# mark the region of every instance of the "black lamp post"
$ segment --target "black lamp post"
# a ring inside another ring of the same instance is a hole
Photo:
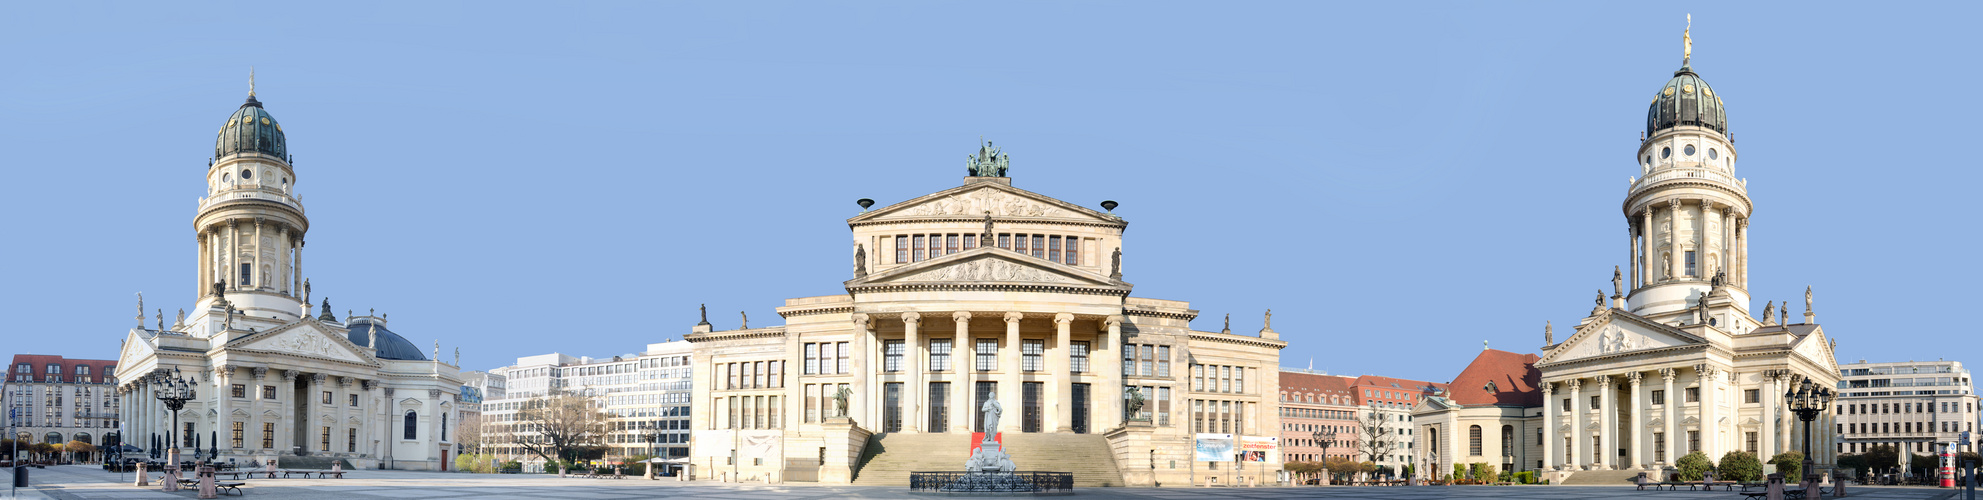
[[[1312,432],[1311,437],[1316,446],[1322,449],[1322,453],[1319,461],[1326,465],[1327,450],[1330,442],[1324,439],[1334,437],[1322,430]],[[1321,479],[1326,481],[1326,478]]]
[[[1814,455],[1811,446],[1811,423],[1821,414],[1829,409],[1836,395],[1830,388],[1815,384],[1807,378],[1785,393],[1787,405],[1804,424],[1804,448],[1803,475],[1807,478],[1814,473]]]
[[[179,462],[179,452],[177,444],[172,442],[174,438],[172,433],[178,432],[179,426],[178,413],[184,408],[186,401],[197,398],[197,391],[193,384],[183,377],[179,369],[175,366],[172,377],[162,377],[161,382],[162,387],[156,392],[156,398],[173,414],[173,427],[169,429],[166,438],[168,467],[176,467]]]

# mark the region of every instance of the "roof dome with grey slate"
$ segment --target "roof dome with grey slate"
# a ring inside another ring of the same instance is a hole
[[[1727,120],[1721,98],[1688,66],[1684,66],[1675,72],[1674,77],[1656,91],[1648,112],[1646,126],[1647,137],[1651,137],[1661,131],[1680,126],[1697,126],[1711,129],[1724,135],[1728,135]]]
[[[286,161],[286,140],[284,132],[277,121],[263,109],[262,105],[251,92],[244,104],[232,114],[219,130],[214,158],[218,159],[241,153],[258,153],[275,157]]]
[[[353,320],[348,326],[348,339],[353,343],[360,346],[366,346],[372,331],[375,327],[378,334],[375,356],[381,359],[415,361],[427,361],[421,350],[403,337],[387,329],[384,325],[374,323],[371,319],[362,317]]]

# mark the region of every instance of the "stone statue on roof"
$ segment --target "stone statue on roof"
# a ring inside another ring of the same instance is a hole
[[[1622,296],[1622,286],[1623,282],[1621,269],[1617,266],[1614,266],[1614,275],[1612,279],[1614,286],[1615,296]]]
[[[1545,345],[1553,345],[1553,323],[1546,320],[1545,329]]]
[[[854,257],[855,263],[854,274],[855,278],[861,278],[866,276],[867,272],[865,265],[866,253],[863,244],[857,243],[856,251]]]

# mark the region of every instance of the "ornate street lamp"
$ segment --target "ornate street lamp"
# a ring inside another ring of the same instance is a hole
[[[1814,456],[1811,446],[1811,423],[1821,414],[1828,411],[1836,395],[1830,388],[1817,384],[1806,378],[1784,394],[1788,406],[1804,424],[1804,448],[1803,475],[1807,478],[1814,473]]]
[[[176,468],[179,461],[179,452],[177,444],[171,442],[174,438],[173,433],[179,430],[179,413],[184,407],[187,400],[197,399],[197,391],[193,383],[184,378],[179,369],[175,367],[170,377],[161,377],[160,381],[163,387],[156,391],[156,398],[173,414],[173,427],[168,430],[166,442],[168,449],[167,453],[168,467]]]
[[[1316,446],[1322,449],[1322,453],[1319,461],[1326,467],[1326,461],[1329,444],[1328,439],[1333,438],[1333,434],[1320,430],[1312,432],[1311,437]],[[1326,481],[1328,478],[1321,478],[1318,482]]]

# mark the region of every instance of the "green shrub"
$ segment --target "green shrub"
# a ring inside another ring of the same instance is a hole
[[[1714,463],[1700,451],[1694,451],[1681,458],[1677,463],[1682,481],[1698,481],[1703,479],[1705,473],[1714,468]]]
[[[1788,451],[1779,454],[1772,458],[1769,463],[1775,466],[1775,472],[1783,475],[1786,481],[1793,483],[1798,482],[1800,478],[1802,463],[1804,456],[1801,452],[1793,451]]]
[[[1762,479],[1763,469],[1761,461],[1752,453],[1740,451],[1733,451],[1724,455],[1720,462],[1718,477],[1723,480],[1742,482],[1752,482]]]
[[[1456,480],[1467,478],[1467,464],[1453,463],[1453,475],[1451,479]]]

